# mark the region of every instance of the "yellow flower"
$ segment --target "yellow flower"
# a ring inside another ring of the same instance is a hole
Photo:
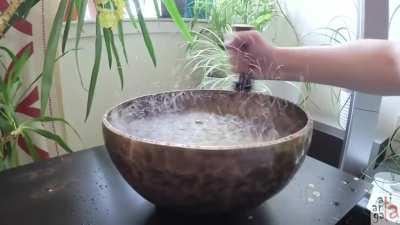
[[[101,27],[106,28],[111,28],[116,26],[119,20],[118,19],[113,11],[105,10],[104,11],[100,11],[99,18],[99,22]]]
[[[124,19],[125,11],[124,12],[125,6],[126,8],[125,1],[123,0],[113,0],[116,7],[116,8],[115,12],[117,17],[119,20],[123,20]]]

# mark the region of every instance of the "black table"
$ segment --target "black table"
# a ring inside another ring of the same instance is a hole
[[[126,184],[113,165],[103,146],[62,157],[30,165],[0,173],[0,225],[132,225],[188,225],[192,224],[211,225],[215,224],[258,225],[277,224],[281,225],[338,224],[342,219],[368,191],[370,185],[321,162],[308,157],[299,171],[285,189],[258,208],[251,211],[233,215],[205,216],[186,216],[156,209],[153,205],[145,200]]]

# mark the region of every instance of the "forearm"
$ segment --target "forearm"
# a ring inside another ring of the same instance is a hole
[[[310,47],[288,48],[276,48],[274,54],[275,65],[279,67],[278,72],[279,79],[296,81],[301,80],[324,84],[328,84],[380,95],[400,95],[400,58],[399,45],[393,42],[376,40],[360,40],[345,45],[332,47]]]

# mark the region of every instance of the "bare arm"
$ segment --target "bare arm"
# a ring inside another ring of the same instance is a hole
[[[232,51],[233,48],[229,47],[232,58],[232,62],[236,72],[248,72],[249,68],[253,71],[257,71],[256,79],[278,79],[296,81],[308,81],[318,83],[338,86],[361,91],[373,94],[386,95],[400,95],[400,43],[382,40],[360,40],[339,46],[313,47],[277,48],[268,45],[257,32],[248,32],[239,34],[232,43],[234,47],[237,51]],[[243,42],[247,43],[244,51],[243,49]]]

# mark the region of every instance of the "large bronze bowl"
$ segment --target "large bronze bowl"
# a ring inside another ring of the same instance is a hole
[[[107,112],[103,120],[103,129],[105,144],[112,159],[117,168],[128,183],[142,196],[159,207],[180,211],[194,213],[223,213],[254,208],[281,190],[290,180],[303,162],[311,141],[313,125],[311,120],[305,112],[296,105],[281,99],[261,94],[224,91],[197,90],[164,93],[141,97],[124,102]],[[271,119],[281,137],[275,140],[248,144],[240,144],[233,146],[194,146],[143,139],[130,135],[124,131],[123,126],[132,120],[160,115],[173,109],[177,113],[198,111],[219,114],[229,114],[261,121]]]

